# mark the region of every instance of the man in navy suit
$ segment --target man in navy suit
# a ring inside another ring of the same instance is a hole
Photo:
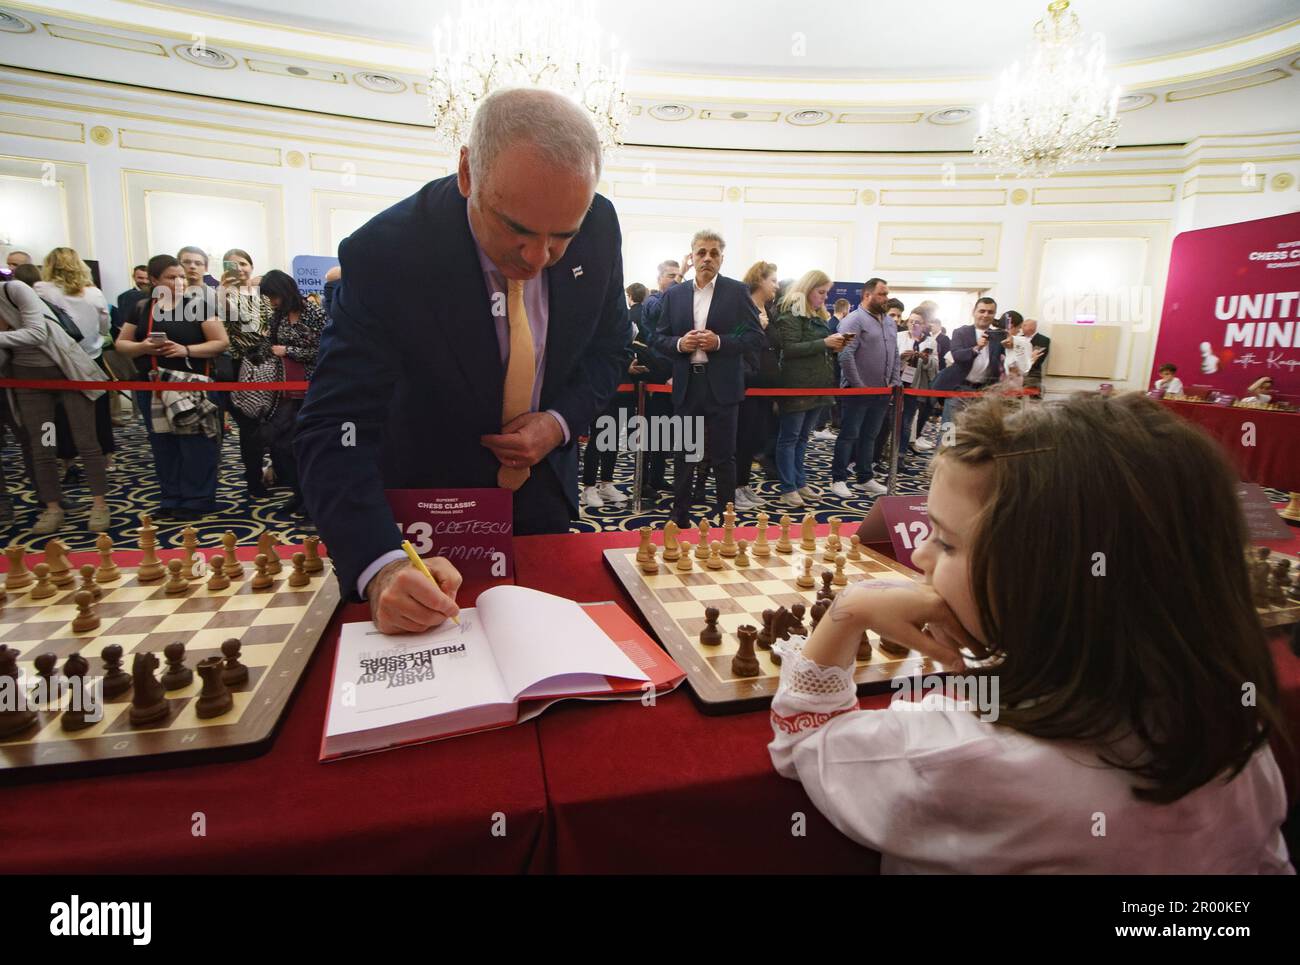
[[[370,601],[373,620],[383,632],[420,632],[454,614],[459,575],[444,558],[430,560],[437,588],[406,561],[384,489],[503,486],[514,491],[514,534],[564,532],[578,513],[576,437],[607,406],[625,372],[631,333],[623,288],[620,227],[611,203],[594,192],[602,167],[599,141],[587,113],[560,96],[539,90],[507,90],[493,94],[480,105],[456,175],[433,182],[373,219],[340,244],[342,278],[299,422],[295,444],[305,503],[326,542],[345,594]]]
[[[719,516],[734,499],[736,472],[734,459],[739,406],[745,391],[744,355],[757,357],[765,343],[756,308],[744,283],[718,275],[724,258],[725,241],[713,231],[699,231],[692,241],[691,265],[694,269],[694,281],[675,285],[662,295],[662,309],[654,333],[654,347],[672,362],[673,403],[676,417],[703,419],[706,463],[714,472],[716,491],[716,512]],[[677,452],[674,463],[674,521],[683,528],[689,527],[693,474],[686,469],[685,452]]]
[[[997,383],[1001,376],[1003,349],[1001,337],[989,338],[989,331],[997,312],[996,300],[984,295],[977,300],[972,313],[972,324],[958,327],[951,336],[951,353],[953,361],[942,370],[931,387],[936,390],[978,391]],[[944,403],[942,423],[951,423],[960,406],[960,400],[950,397]]]

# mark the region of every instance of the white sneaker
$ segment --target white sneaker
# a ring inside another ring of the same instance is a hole
[[[597,491],[602,501],[621,504],[627,502],[627,497],[610,482],[603,482],[598,487]]]
[[[829,430],[818,430],[812,433],[811,438],[818,441],[835,441],[837,438],[837,434]]]
[[[858,484],[860,489],[869,495],[879,495],[887,493],[887,487],[873,478],[864,483]]]
[[[805,502],[798,492],[793,491],[783,494],[778,501],[781,505],[796,508],[805,508]]]
[[[806,500],[813,500],[821,497],[821,491],[810,484],[798,490],[799,494]]]
[[[747,497],[745,489],[742,488],[735,491],[733,502],[734,509],[742,511],[747,511],[756,508],[756,504]]]
[[[582,499],[582,505],[589,508],[601,508],[605,505],[596,486],[589,486],[584,488]]]
[[[763,500],[750,485],[743,489],[748,500],[755,506],[759,506],[763,504]]]
[[[912,442],[911,447],[918,452],[931,452],[934,448],[933,444],[924,438],[917,438]]]
[[[837,497],[847,499],[856,496],[849,488],[846,482],[842,481],[838,481],[833,483],[830,488],[830,492]]]

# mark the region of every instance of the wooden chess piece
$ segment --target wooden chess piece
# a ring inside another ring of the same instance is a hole
[[[222,672],[222,680],[228,686],[234,686],[246,683],[249,679],[249,672],[248,667],[240,662],[242,644],[238,638],[229,638],[221,644],[221,651],[225,658],[225,662]]]
[[[210,656],[198,662],[197,671],[202,681],[202,687],[195,706],[196,715],[201,719],[209,719],[220,716],[230,711],[234,705],[233,697],[222,678],[222,661],[220,657]]]
[[[693,568],[693,560],[690,549],[690,543],[687,541],[681,541],[680,546],[681,552],[676,564],[676,572],[691,572]]]
[[[883,654],[896,658],[906,657],[910,651],[908,647],[895,641],[887,640],[881,636],[877,645]]]
[[[655,552],[651,537],[651,530],[649,526],[641,526],[639,529],[640,541],[638,548],[636,559],[638,563],[644,563],[648,559],[654,558]]]
[[[724,568],[724,564],[723,559],[720,553],[720,542],[714,539],[710,546],[710,551],[706,561],[706,568],[713,570],[720,570]]]
[[[728,525],[733,529],[735,528],[736,516],[733,502],[727,502],[723,513],[724,531]],[[724,546],[726,541],[724,540]]]
[[[833,575],[831,571],[825,569],[821,571],[820,577],[822,584],[818,591],[818,599],[824,599],[829,600],[833,599],[834,593],[831,587],[832,585]]]
[[[746,624],[737,628],[736,634],[739,641],[739,647],[733,659],[731,667],[732,674],[737,677],[751,677],[758,676],[760,672],[760,666],[755,651],[756,629],[751,625]]]
[[[860,662],[870,662],[874,656],[867,631],[863,630],[860,637],[859,644],[856,656],[856,660]]]
[[[760,511],[757,515],[757,534],[753,550],[753,557],[760,559],[765,559],[771,556],[771,549],[768,540],[768,533],[769,517],[767,513]]]
[[[829,521],[830,531],[828,540],[829,545],[837,552],[841,549],[841,543],[840,530],[843,520],[838,517],[834,517]]]
[[[99,584],[103,584],[115,581],[120,578],[120,572],[112,556],[113,542],[107,533],[101,533],[96,539],[96,548],[100,555],[101,562],[95,574],[96,580]]]
[[[45,547],[45,561],[49,566],[50,579],[58,587],[65,588],[76,583],[66,556],[70,550],[64,542],[56,538],[48,541]]]
[[[282,573],[282,564],[276,548],[279,542],[275,534],[265,530],[258,538],[258,552],[266,557],[268,565],[267,572],[273,577]]]
[[[72,621],[72,629],[74,633],[88,632],[99,628],[101,620],[94,608],[94,596],[89,590],[78,590],[74,596],[74,600],[78,609],[78,614]]]
[[[716,646],[722,643],[722,635],[717,625],[720,614],[718,608],[709,606],[705,610],[705,617],[706,623],[699,636],[701,645]]]
[[[80,589],[89,591],[96,601],[102,599],[103,592],[94,579],[95,567],[90,564],[85,564],[80,567],[80,572],[82,579]]]
[[[775,548],[776,552],[780,554],[789,554],[793,552],[793,546],[790,539],[789,533],[792,523],[792,521],[789,515],[783,515],[779,521],[780,529],[780,536]]]
[[[763,626],[759,631],[756,640],[757,646],[764,650],[770,650],[775,640],[774,628],[775,612],[769,608],[762,611],[761,617]]]
[[[1286,519],[1296,521],[1300,521],[1300,492],[1290,492],[1288,505],[1283,509],[1279,511],[1279,515]]]
[[[816,536],[815,532],[816,522],[815,515],[811,512],[807,512],[804,517],[801,524],[801,549],[806,552],[815,552],[816,548]]]
[[[794,635],[807,636],[808,631],[804,624],[803,619],[807,610],[803,603],[796,603],[791,605],[790,609],[791,621],[789,627],[790,633]]]
[[[786,606],[780,606],[775,613],[773,623],[773,629],[774,639],[788,640],[790,636],[789,627],[791,616],[790,612]]]
[[[226,531],[223,535],[222,540],[224,548],[224,575],[231,581],[242,579],[245,575],[244,568],[237,558],[236,547],[237,538],[232,531]]]
[[[164,657],[166,661],[166,668],[161,678],[161,682],[165,690],[170,691],[178,690],[190,685],[193,680],[193,670],[184,663],[186,647],[182,641],[175,641],[164,646]]]
[[[133,683],[132,705],[129,716],[130,723],[134,726],[143,726],[160,721],[167,717],[170,709],[163,687],[154,674],[159,665],[158,657],[150,652],[137,652],[134,656],[132,673]]]
[[[699,538],[696,549],[696,558],[702,560],[707,560],[710,543],[708,537],[710,529],[710,525],[707,519],[702,519],[698,525]]]
[[[811,589],[815,587],[815,582],[811,571],[814,560],[810,557],[804,557],[802,561],[802,573],[796,577],[796,586],[802,589]]]
[[[678,537],[679,529],[676,523],[670,520],[664,526],[664,539],[663,562],[668,563],[677,561],[681,551]]]
[[[97,721],[88,720],[93,703],[93,698],[88,691],[86,678],[89,671],[89,662],[79,653],[72,653],[65,662],[64,673],[68,679],[70,690],[70,701],[69,706],[60,717],[60,726],[65,731],[78,731],[93,726]]]
[[[167,562],[167,569],[169,577],[164,589],[166,595],[178,595],[188,593],[190,585],[183,572],[184,564],[181,559],[173,559]]]
[[[862,559],[861,548],[861,539],[857,534],[853,534],[850,539],[850,548],[846,558],[851,561],[859,561]]]
[[[305,554],[300,551],[294,553],[292,557],[292,572],[288,580],[288,586],[296,588],[310,585],[310,578],[305,570],[306,561]]]
[[[4,586],[6,591],[14,591],[22,589],[34,583],[34,577],[25,565],[26,547],[20,544],[12,544],[3,551],[8,559],[8,566]]]
[[[208,592],[214,592],[226,589],[230,586],[230,580],[225,574],[224,569],[225,559],[224,554],[217,552],[212,558],[210,565],[210,573],[207,585]]]
[[[140,515],[139,541],[139,547],[142,553],[141,561],[137,569],[137,580],[141,583],[151,583],[163,578],[166,571],[156,552],[156,531],[148,514]]]
[[[29,706],[18,707],[16,701],[7,700],[0,704],[0,738],[12,736],[23,732],[36,723],[38,716],[37,711]],[[20,683],[20,678],[17,661],[21,651],[0,644],[0,678],[7,678],[6,688],[10,694],[17,694]]]
[[[724,535],[721,545],[721,556],[733,559],[738,551],[734,536],[735,525],[734,512],[730,512],[729,517],[724,524],[723,531]],[[732,505],[728,503],[728,508]]]
[[[830,605],[830,601],[823,599],[815,602],[810,611],[811,629],[814,633],[821,619]]]
[[[304,541],[304,550],[306,559],[305,570],[310,576],[322,572],[325,564],[319,554],[319,546],[320,540],[318,536],[308,536]]]
[[[844,555],[840,554],[835,557],[834,563],[836,568],[833,580],[833,585],[840,587],[847,587],[847,578],[844,570],[846,562]]]
[[[255,558],[256,573],[251,581],[251,588],[256,591],[271,589],[274,581],[269,572],[269,560],[265,554],[259,553]]]
[[[111,699],[123,695],[131,689],[132,682],[131,675],[123,669],[123,648],[116,644],[110,644],[101,650],[101,660],[103,667],[103,695],[105,699]]]
[[[642,573],[648,576],[658,575],[659,571],[659,565],[655,555],[656,550],[652,543],[650,550],[650,555],[638,563]]]
[[[750,560],[748,554],[748,547],[749,545],[747,540],[742,539],[737,542],[737,552],[735,557],[734,564],[737,568],[746,568],[750,566]]]
[[[37,582],[29,594],[29,599],[34,600],[47,599],[57,594],[58,589],[49,578],[50,569],[47,563],[42,562],[35,565],[34,570]]]
[[[183,561],[183,575],[188,580],[200,579],[203,575],[198,565],[197,540],[197,531],[191,526],[186,526],[182,532],[182,544],[185,554]]]
[[[45,703],[49,704],[54,702],[58,675],[57,662],[58,658],[56,653],[46,652],[37,656],[34,662],[35,667],[45,694]]]

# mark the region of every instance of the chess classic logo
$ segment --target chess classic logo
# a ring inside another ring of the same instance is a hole
[[[999,677],[995,674],[926,675],[892,679],[891,686],[895,692],[891,698],[891,709],[913,712],[963,710],[977,710],[980,721],[995,723],[999,716]],[[936,694],[943,699],[926,703],[925,699]]]
[[[134,945],[148,945],[151,940],[151,902],[83,902],[75,893],[68,902],[55,902],[50,909],[51,917],[50,932],[52,936],[65,937],[95,936],[102,937],[130,937]]]
[[[661,415],[648,417],[639,415],[628,416],[627,410],[620,409],[618,416],[602,415],[595,420],[595,445],[598,452],[634,451],[675,453],[684,451],[686,463],[698,463],[703,459],[704,421],[702,416]]]

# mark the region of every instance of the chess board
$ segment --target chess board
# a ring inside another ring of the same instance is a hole
[[[749,568],[737,568],[733,559],[724,558],[724,569],[710,570],[697,558],[690,572],[678,572],[673,564],[662,562],[662,532],[654,540],[660,558],[658,575],[645,575],[639,567],[636,547],[605,550],[604,556],[658,639],[686,673],[689,685],[705,713],[721,714],[760,708],[769,704],[777,689],[780,669],[766,650],[755,648],[761,669],[757,677],[735,677],[730,667],[738,646],[735,629],[746,624],[762,629],[762,611],[802,603],[810,610],[816,599],[816,589],[802,589],[795,585],[806,555],[813,558],[812,574],[817,588],[821,586],[821,570],[834,571],[834,564],[822,561],[827,537],[818,537],[816,551],[802,551],[797,532],[792,532],[792,553],[777,553],[775,540],[770,541],[771,555],[765,559],[751,555]],[[871,631],[872,660],[858,662],[854,671],[860,694],[889,690],[893,679],[938,670],[937,666],[914,651],[899,659],[879,650],[879,637]],[[897,578],[917,579],[915,572],[863,546],[860,560],[846,560],[845,574],[849,584],[866,579]],[[699,635],[705,624],[705,608],[718,607],[722,644],[715,646],[700,644]],[[811,627],[811,616],[805,615],[805,625]],[[840,552],[847,555],[847,540]]]
[[[1293,587],[1287,594],[1286,602],[1282,604],[1272,603],[1256,606],[1256,611],[1263,626],[1268,629],[1291,625],[1300,624],[1300,590]],[[1292,573],[1300,572],[1300,558],[1275,551],[1270,554],[1269,559],[1273,561],[1284,559],[1290,561]]]
[[[236,637],[243,643],[240,660],[250,670],[247,682],[231,686],[234,708],[219,717],[199,719],[194,706],[202,684],[196,671],[189,686],[167,692],[168,715],[157,723],[139,727],[130,724],[131,692],[103,702],[103,719],[82,731],[65,731],[59,721],[61,710],[70,704],[70,692],[55,706],[35,705],[39,720],[22,732],[0,738],[0,781],[166,766],[199,760],[250,757],[267,750],[298,681],[339,602],[339,588],[328,560],[304,588],[287,586],[292,569],[287,558],[270,589],[252,589],[253,566],[244,560],[245,576],[221,590],[209,590],[206,579],[194,579],[183,594],[167,595],[164,580],[141,584],[135,567],[120,567],[119,579],[101,584],[103,594],[96,606],[101,625],[95,630],[77,633],[70,626],[79,609],[73,602],[77,582],[44,600],[31,600],[31,587],[9,591],[0,611],[0,643],[21,651],[18,664],[25,688],[37,680],[33,661],[42,653],[55,653],[60,669],[69,655],[78,652],[90,663],[89,677],[103,676],[102,648],[114,643],[124,650],[123,669],[130,673],[135,653],[154,652],[159,660],[159,677],[166,668],[162,648],[176,640],[186,644],[185,665],[194,669],[202,658],[221,655],[221,642]]]

